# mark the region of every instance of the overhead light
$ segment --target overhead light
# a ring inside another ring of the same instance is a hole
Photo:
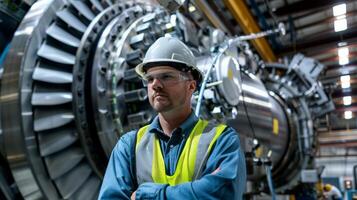
[[[349,51],[348,47],[342,47],[344,48],[340,48],[338,49],[339,63],[341,65],[345,65],[349,63]]]
[[[346,14],[346,4],[344,3],[342,4],[340,4],[333,7],[333,15],[335,16],[339,16],[345,14]]]
[[[196,9],[193,5],[190,5],[189,8],[189,12],[193,12],[197,10]]]
[[[346,18],[341,18],[343,19],[338,19],[334,21],[334,28],[335,32],[337,32],[342,31],[347,29],[347,22]]]
[[[349,58],[347,57],[339,57],[339,64],[341,65],[345,65],[349,63]]]
[[[346,89],[346,88],[350,88],[350,82],[344,82],[346,83],[342,82],[341,84],[341,88]]]
[[[340,42],[336,45],[338,45],[338,47],[346,46],[347,44],[347,42]]]
[[[349,56],[349,51],[348,47],[342,47],[344,48],[339,48],[338,51],[338,56],[340,57],[344,57]]]
[[[344,118],[347,119],[351,119],[352,117],[352,111],[345,111],[344,114]]]
[[[340,77],[341,82],[350,82],[350,75],[344,75]]]
[[[336,19],[336,20],[345,19],[346,19],[346,15],[339,15],[341,16],[337,16]]]
[[[253,143],[254,145],[258,145],[259,143],[257,139],[253,139]]]
[[[340,77],[341,84],[341,88],[346,89],[344,88],[349,88],[350,86],[350,75],[345,75]]]
[[[346,105],[351,105],[352,101],[352,97],[350,96],[347,96],[343,97],[343,104]]]

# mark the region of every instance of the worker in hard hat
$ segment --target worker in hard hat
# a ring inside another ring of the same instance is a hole
[[[191,99],[192,95],[202,80],[202,73],[196,66],[195,58],[191,50],[178,39],[169,37],[161,37],[150,46],[144,58],[143,62],[136,67],[136,71],[147,87],[149,101],[152,107],[158,114],[151,123],[135,131],[131,131],[120,138],[111,155],[100,191],[99,199],[168,199],[172,200],[195,199],[242,199],[242,195],[245,189],[246,179],[245,159],[240,144],[238,135],[234,129],[223,124],[217,124],[200,119],[195,115],[191,106]]]
[[[324,199],[329,200],[342,200],[342,195],[338,188],[336,186],[329,184],[325,184],[323,188],[323,191]]]

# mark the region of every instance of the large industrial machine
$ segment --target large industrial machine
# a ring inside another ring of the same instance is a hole
[[[323,65],[298,53],[288,64],[264,63],[255,55],[244,37],[227,36],[222,31],[209,27],[201,28],[201,22],[181,11],[171,11],[149,1],[75,0],[39,0],[33,4],[15,32],[3,64],[4,70],[1,80],[1,144],[0,199],[96,199],[108,158],[114,145],[123,133],[150,122],[155,115],[148,102],[146,90],[133,69],[141,61],[148,47],[158,38],[165,35],[179,38],[191,47],[197,57],[198,66],[205,74],[205,81],[200,92],[194,95],[194,106],[200,117],[227,123],[238,131],[246,154],[248,171],[247,196],[264,192],[293,193],[296,187],[304,182],[300,172],[314,168],[313,160],[316,137],[314,131],[314,120],[333,109],[332,103],[317,80]]]

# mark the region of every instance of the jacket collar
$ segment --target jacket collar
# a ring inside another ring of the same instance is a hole
[[[193,128],[196,124],[198,120],[198,118],[193,111],[192,111],[188,118],[177,128],[172,132],[175,133],[178,129],[182,130],[180,132],[184,134],[185,136],[189,135]],[[148,131],[150,133],[160,133],[164,134],[159,121],[159,116],[157,115],[149,126]]]

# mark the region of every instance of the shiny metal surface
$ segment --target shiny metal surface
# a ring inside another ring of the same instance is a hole
[[[227,53],[222,55],[217,61],[215,70],[216,72],[216,76],[217,80],[219,80],[223,81],[222,84],[217,85],[218,91],[230,106],[234,106],[238,105],[239,101],[239,96],[240,96],[242,92],[241,84],[241,78],[239,65],[237,59],[237,54],[234,55],[234,54],[231,49],[231,52],[227,52]]]
[[[59,198],[55,189],[49,179],[40,175],[45,173],[45,168],[38,153],[36,142],[36,137],[34,134],[31,122],[33,115],[30,102],[32,89],[32,85],[29,79],[33,71],[36,61],[32,55],[36,55],[36,50],[38,49],[42,39],[40,37],[45,30],[44,27],[50,22],[55,10],[63,5],[63,1],[48,1],[42,0],[33,5],[16,32],[10,51],[5,61],[4,75],[2,80],[1,97],[1,113],[2,127],[4,134],[4,141],[6,152],[6,156],[11,168],[12,174],[20,191],[25,199],[37,199],[46,198],[55,199]],[[39,189],[42,188],[46,190],[45,194]]]
[[[97,129],[92,108],[93,101],[91,99],[91,73],[98,74],[95,70],[104,66],[102,62],[100,63],[95,63],[94,57],[94,51],[89,51],[89,49],[94,49],[97,47],[99,38],[104,34],[105,39],[106,35],[105,32],[99,31],[104,29],[112,22],[115,17],[124,13],[125,15],[124,6],[129,7],[133,4],[118,4],[106,8],[93,19],[88,18],[88,26],[82,36],[80,44],[76,54],[76,60],[73,66],[73,74],[76,78],[72,85],[73,101],[74,115],[77,120],[75,127],[78,132],[79,138],[81,142],[81,149],[83,149],[85,157],[89,164],[88,169],[93,169],[94,175],[98,182],[97,187],[99,187],[106,165],[105,164],[106,156],[100,144],[97,143],[98,139],[96,133]],[[88,171],[86,167],[83,166],[78,174]],[[62,183],[58,184],[64,187],[66,185]],[[76,4],[73,4],[77,10]],[[103,95],[103,90],[100,94]],[[93,62],[95,67],[92,66]],[[97,93],[96,96],[100,96]]]
[[[273,123],[273,134],[270,139],[269,145],[267,145],[272,152],[271,159],[273,163],[273,166],[278,165],[279,165],[281,160],[286,153],[286,152],[288,148],[288,143],[291,136],[292,132],[290,129],[288,119],[289,118],[284,107],[284,102],[275,95],[274,94],[270,94],[270,101],[272,106],[271,110],[273,119],[272,125]]]
[[[305,98],[294,98],[294,96],[299,96],[297,88],[295,84],[300,84],[297,82],[286,84],[284,82],[286,77],[281,77],[272,75],[265,78],[265,85],[270,92],[274,97],[274,98],[281,106],[286,116],[287,127],[289,131],[285,151],[279,161],[273,165],[272,173],[275,185],[278,191],[283,191],[296,186],[300,179],[300,171],[308,168],[312,160],[312,155],[314,139],[312,125],[312,118]]]
[[[239,134],[243,134],[249,138],[256,138],[259,142],[260,146],[256,151],[256,156],[260,158],[270,158],[273,166],[280,164],[281,160],[286,153],[286,151],[290,133],[286,115],[281,103],[273,96],[269,94],[262,82],[254,75],[243,72],[241,75],[242,79],[243,96],[239,97],[243,100],[238,104],[238,113],[236,118],[231,118],[228,120],[228,124],[235,128]],[[256,180],[264,176],[263,169],[257,169],[255,170],[262,171],[249,178]]]
[[[8,161],[16,184],[25,199],[96,199],[107,159],[113,147],[122,134],[150,122],[155,114],[148,104],[146,90],[132,68],[141,61],[149,45],[157,38],[167,34],[185,41],[185,33],[191,32],[188,19],[171,22],[170,15],[161,8],[148,5],[138,5],[130,1],[121,1],[125,4],[115,4],[110,0],[104,1],[94,0],[42,1],[35,3],[16,32],[9,55],[6,60],[4,75],[1,84],[1,118],[5,147],[3,153]],[[273,66],[259,67],[259,61],[246,44],[240,43],[222,54],[208,78],[208,83],[203,95],[202,118],[213,119],[230,125],[237,130],[241,137],[250,141],[256,140],[260,145],[254,152],[257,159],[271,160],[274,185],[281,191],[292,188],[299,184],[299,172],[307,167],[312,157],[314,138],[312,126],[313,112],[311,107],[319,107],[319,102],[305,97],[301,94],[313,95],[316,90],[308,87],[316,80],[308,76],[308,71],[302,76],[295,76],[297,72],[284,66],[275,70]],[[199,68],[205,72],[217,54],[207,45],[203,47],[195,43],[191,47],[197,55]],[[258,166],[254,167],[257,181],[264,186],[261,180],[266,174]],[[303,88],[309,91],[301,91],[300,85],[306,78],[311,82]],[[196,41],[200,41],[202,35],[189,35]],[[260,70],[264,71],[262,76],[255,74]],[[0,178],[0,188],[5,184]],[[225,41],[223,35],[219,42]],[[212,41],[208,44],[220,44]],[[256,191],[263,190],[259,186]],[[244,149],[249,152],[253,149]]]
[[[78,135],[74,125],[77,120],[72,109],[73,94],[70,87],[74,80],[71,70],[77,59],[76,54],[80,39],[95,16],[110,4],[96,1],[38,1],[31,8],[15,35],[11,50],[5,64],[3,84],[1,96],[2,106],[1,112],[5,138],[5,147],[12,173],[20,192],[25,199],[47,199],[72,198],[76,199],[80,197],[87,199],[96,198],[101,180],[93,174],[94,168],[88,164],[90,160],[85,158],[83,152],[86,146],[80,143]]]
[[[148,31],[160,28],[161,23],[147,23],[147,19],[156,14],[150,12],[152,8],[148,6],[144,8],[136,7],[128,9],[109,23],[104,30],[98,43],[93,61],[91,86],[93,89],[91,94],[97,132],[102,147],[108,157],[117,141],[120,137],[127,129],[128,124],[135,125],[139,125],[144,124],[151,120],[152,114],[148,115],[140,120],[132,120],[133,114],[129,112],[130,104],[147,104],[147,96],[145,88],[134,89],[134,84],[132,90],[127,90],[123,78],[124,73],[133,65],[139,64],[136,60],[141,60],[142,54],[140,49],[130,48],[128,43],[132,37],[138,34],[138,27],[147,24],[151,25],[151,28],[147,30],[139,29],[140,33],[150,34]],[[139,13],[134,18],[134,12]],[[136,54],[137,50],[140,50],[140,54]],[[150,13],[145,15],[145,11]],[[117,37],[117,35],[122,35],[122,37]],[[108,50],[112,51],[108,55]],[[129,123],[126,123],[126,117]]]
[[[236,118],[229,120],[228,124],[235,128],[239,133],[247,136],[251,138],[255,138],[261,140],[264,144],[268,144],[272,135],[272,111],[271,113],[272,106],[270,102],[270,97],[267,91],[262,83],[255,75],[248,73],[242,72],[241,75],[242,82],[241,84],[242,90],[242,94],[240,97],[240,102],[238,105],[238,114]]]

